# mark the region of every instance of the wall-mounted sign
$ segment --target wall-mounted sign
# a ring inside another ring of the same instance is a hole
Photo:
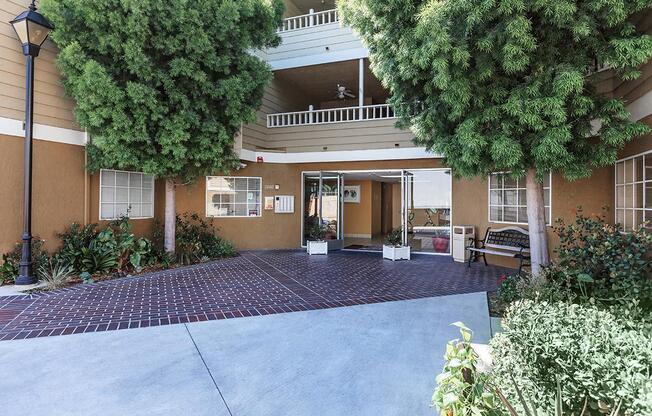
[[[274,210],[275,204],[275,198],[273,197],[265,197],[264,202],[265,200],[264,206],[264,210]]]
[[[343,202],[348,203],[360,203],[360,185],[353,185],[351,186],[344,186],[344,189]]]

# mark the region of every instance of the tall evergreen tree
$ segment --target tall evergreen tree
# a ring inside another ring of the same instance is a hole
[[[243,124],[255,120],[255,111],[260,107],[265,87],[271,79],[271,71],[267,64],[253,55],[250,51],[278,45],[276,30],[282,18],[284,4],[279,0],[42,0],[42,11],[57,27],[51,37],[60,49],[58,62],[66,92],[76,101],[75,115],[80,125],[90,133],[93,141],[88,147],[89,169],[112,168],[137,170],[166,179],[165,246],[170,253],[175,250],[175,185],[180,182],[191,182],[202,176],[230,170],[240,162],[233,148],[235,136]]]
[[[590,176],[593,169],[614,164],[618,151],[631,139],[648,131],[644,124],[630,122],[623,99],[605,96],[596,90],[596,79],[586,72],[596,61],[610,65],[623,80],[632,80],[640,75],[639,67],[652,57],[652,37],[638,31],[631,21],[632,16],[652,7],[652,0],[390,0],[337,0],[345,21],[359,33],[370,50],[373,71],[390,91],[402,124],[413,129],[417,143],[443,155],[457,176],[485,176],[493,172],[508,172],[526,180],[528,217],[534,274],[549,261],[543,195],[542,177],[550,172],[561,172],[569,181]]]

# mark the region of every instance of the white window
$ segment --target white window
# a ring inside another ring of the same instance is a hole
[[[261,177],[207,177],[206,182],[206,217],[260,217],[262,213],[261,207],[262,181]]]
[[[153,218],[154,210],[153,206],[154,196],[154,177],[150,175],[146,175],[142,173],[110,170],[101,170],[100,175],[100,220],[111,220],[126,216],[133,219],[148,218]]]
[[[652,150],[644,153],[621,160],[616,163],[615,170],[615,203],[616,207],[615,214],[615,221],[623,226],[624,231],[635,229],[645,221],[652,221]]]
[[[519,179],[515,179],[508,176],[504,173],[495,173],[490,175],[489,180],[489,221],[496,223],[523,224],[527,224],[527,206],[525,178]],[[545,208],[546,224],[550,225],[551,217],[551,174],[545,176],[544,181],[544,204]]]

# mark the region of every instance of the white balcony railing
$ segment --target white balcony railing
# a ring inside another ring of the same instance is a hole
[[[278,30],[279,33],[302,29],[339,22],[339,16],[337,8],[321,12],[312,12],[308,14],[288,18],[284,19],[281,26]]]
[[[387,104],[375,105],[319,110],[312,110],[297,112],[280,113],[267,115],[267,128],[273,128],[327,124],[365,121],[391,119],[395,117],[394,108]]]

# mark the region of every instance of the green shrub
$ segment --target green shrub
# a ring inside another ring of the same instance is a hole
[[[92,241],[96,238],[98,233],[96,224],[91,224],[84,226],[77,223],[73,223],[68,230],[62,233],[58,234],[59,239],[63,242],[55,257],[59,263],[71,265],[74,273],[79,273],[84,269],[83,262],[84,254],[83,249],[90,247]]]
[[[0,282],[12,283],[14,282],[19,273],[19,264],[22,254],[22,242],[17,242],[12,251],[2,256],[2,263],[0,266]],[[38,238],[33,238],[31,242],[32,262],[32,269],[35,274],[39,269],[48,264],[50,257],[43,247],[44,241]]]
[[[500,302],[504,304],[508,304],[519,299],[520,298],[519,287],[519,283],[522,279],[522,277],[518,275],[510,275],[508,276],[502,276],[499,282],[498,290],[497,292]]]
[[[74,272],[79,274],[85,272],[91,274],[106,274],[114,271],[123,274],[132,269],[139,271],[145,266],[153,264],[156,260],[151,243],[148,239],[135,237],[131,230],[131,225],[127,217],[122,217],[113,221],[103,230],[98,230],[97,225],[93,224],[82,227],[75,223],[65,232],[59,235],[63,243],[61,248],[56,254],[57,261],[63,264],[72,266]]]
[[[446,362],[442,373],[437,376],[437,387],[432,397],[432,403],[443,415],[458,416],[497,416],[503,414],[495,395],[491,392],[494,390],[488,387],[489,375],[478,371],[478,357],[471,345],[472,331],[462,323],[458,322],[452,325],[459,327],[463,338],[451,341],[447,344],[445,356]]]
[[[626,305],[637,299],[648,311],[652,306],[652,265],[649,254],[652,243],[652,233],[646,233],[642,227],[633,232],[623,233],[620,227],[607,224],[604,217],[586,216],[579,210],[574,223],[568,225],[559,219],[555,228],[561,242],[557,250],[558,258],[551,267],[544,272],[547,279],[555,282],[584,301],[590,300],[608,305]]]
[[[396,247],[401,247],[403,243],[403,229],[404,228],[401,227],[394,229],[387,234],[384,241],[386,245]]]
[[[505,332],[497,334],[491,342],[494,357],[493,380],[508,397],[516,397],[515,384],[536,401],[535,406],[548,409],[554,402],[558,380],[561,386],[565,408],[578,415],[586,398],[590,414],[599,414],[599,407],[605,409],[612,408],[622,398],[622,409],[632,415],[652,415],[652,342],[651,333],[634,321],[627,324],[619,317],[606,310],[590,305],[571,304],[563,302],[552,303],[523,300],[515,303],[508,309],[502,325]]]
[[[309,221],[308,234],[309,240],[314,241],[323,241],[327,232],[327,227],[319,221],[319,217],[315,216],[311,216]]]
[[[217,234],[212,218],[208,222],[199,217],[196,213],[191,214],[186,213],[181,216],[177,216],[176,231],[176,247],[179,258],[179,262],[183,264],[191,264],[208,260],[226,257],[230,257],[235,255],[235,248],[231,243],[221,239]]]

